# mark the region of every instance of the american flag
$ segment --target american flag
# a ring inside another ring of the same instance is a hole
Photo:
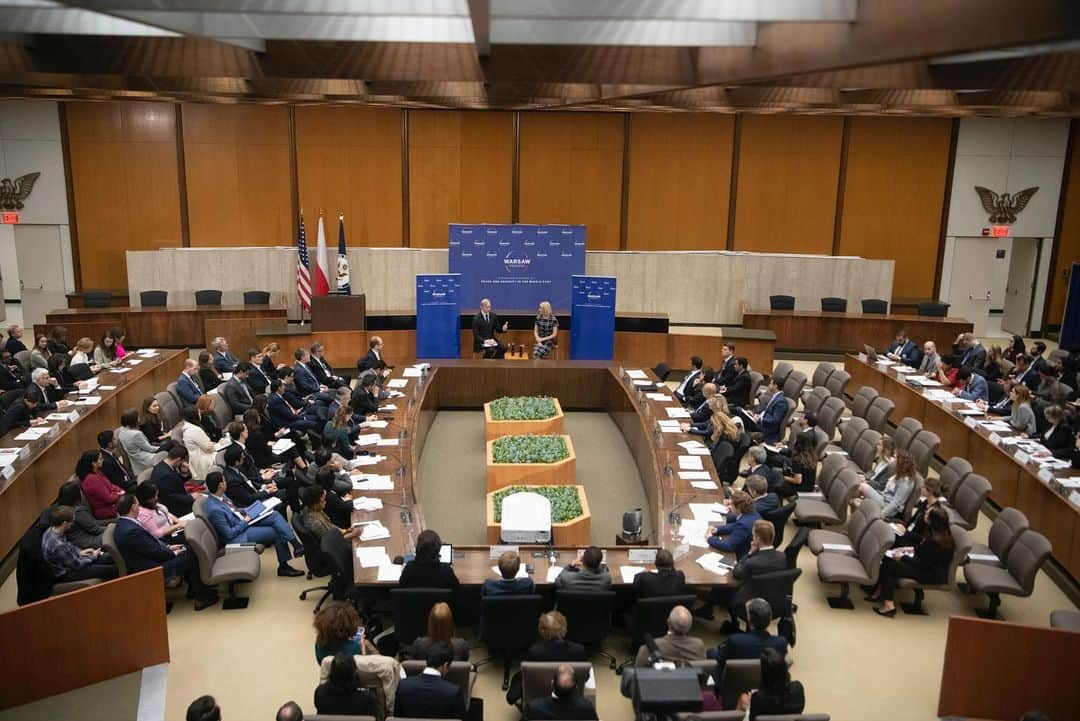
[[[304,221],[301,214],[299,226],[298,241],[298,253],[296,277],[299,302],[302,309],[310,311],[311,303],[311,286],[309,270],[309,262]]]

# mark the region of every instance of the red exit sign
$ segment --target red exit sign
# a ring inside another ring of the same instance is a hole
[[[1011,234],[1011,227],[1007,225],[995,225],[991,227],[991,237],[999,238],[1002,237],[1009,237]]]
[[[20,224],[20,215],[18,212],[10,211],[5,211],[0,214],[0,223],[7,224]]]

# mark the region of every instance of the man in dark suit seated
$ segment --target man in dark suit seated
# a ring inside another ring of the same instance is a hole
[[[747,478],[744,485],[744,490],[753,498],[755,510],[764,518],[766,514],[776,510],[780,505],[780,499],[778,495],[770,491],[765,477],[755,474]],[[735,513],[728,513],[728,523],[735,523]],[[730,505],[730,501],[724,502]]]
[[[687,389],[683,401],[685,406],[689,409],[696,409],[705,403],[704,388],[706,384],[714,385],[715,375],[715,371],[710,367],[706,366],[701,372],[696,379]]]
[[[286,490],[278,488],[271,479],[274,473],[271,469],[265,475],[257,470],[254,479],[245,473],[246,457],[245,449],[235,442],[224,450],[223,457],[226,494],[238,508],[246,508],[258,501],[263,501],[275,497],[282,501],[277,510],[284,513],[287,506]]]
[[[481,596],[528,595],[534,593],[535,587],[533,580],[527,576],[518,577],[521,565],[520,555],[515,551],[506,551],[499,556],[498,567],[501,577],[497,579],[487,578],[481,588]]]
[[[350,403],[353,409],[354,414],[365,416],[377,413],[379,404],[378,400],[378,389],[376,383],[376,377],[372,374],[364,374],[361,379],[360,385],[353,391]]]
[[[5,350],[0,353],[0,391],[8,391],[20,389],[27,385],[29,381],[25,372],[20,364],[15,360],[9,351]]]
[[[6,435],[10,430],[30,427],[32,423],[42,423],[46,421],[36,418],[36,403],[32,395],[25,392],[20,396],[16,393],[10,404],[0,417],[0,436]]]
[[[659,549],[656,554],[655,560],[656,572],[640,572],[634,577],[633,587],[636,598],[641,599],[688,594],[684,573],[679,570],[675,570],[673,557],[670,551],[666,549]]]
[[[31,374],[31,382],[25,392],[33,401],[38,415],[45,415],[56,410],[68,410],[73,406],[73,402],[64,399],[65,391],[59,386],[58,381],[50,376],[49,371],[43,368],[35,368]]]
[[[753,500],[746,491],[738,490],[732,494],[731,505],[736,518],[734,522],[719,526],[711,527],[706,540],[710,547],[722,553],[734,553],[737,559],[741,559],[748,551],[752,542],[752,531],[754,522],[762,519],[755,509]]]
[[[531,662],[584,662],[589,660],[585,647],[581,644],[566,640],[567,621],[564,615],[556,610],[541,614],[538,624],[538,632],[541,640],[533,644],[527,652],[523,660]],[[506,697],[507,703],[514,705],[520,704],[522,696],[522,680],[520,671],[512,675]]]
[[[893,360],[914,368],[918,368],[922,359],[922,354],[917,344],[910,340],[906,330],[902,329],[896,333],[895,341],[890,345],[886,351],[886,356]]]
[[[251,389],[247,383],[251,369],[251,363],[244,362],[237,365],[232,377],[220,387],[218,392],[222,395],[233,414],[242,416],[252,405],[253,397]]]
[[[294,353],[295,362],[293,368],[294,383],[297,391],[301,396],[307,397],[326,390],[326,386],[321,384],[309,366],[311,356],[305,348],[297,348]]]
[[[197,402],[199,397],[205,392],[198,377],[199,368],[197,360],[188,358],[184,363],[184,367],[176,382],[175,390],[180,399],[184,408],[194,406]]]
[[[766,443],[777,443],[781,441],[783,433],[783,423],[787,415],[790,401],[786,398],[781,389],[781,384],[776,377],[770,376],[768,381],[769,399],[760,413],[751,413],[745,408],[740,409],[739,414],[748,433],[761,432]]]
[[[185,487],[185,482],[182,476],[189,456],[187,448],[182,445],[174,445],[168,452],[166,458],[160,461],[152,470],[150,480],[159,488],[159,502],[166,506],[171,513],[178,517],[191,513],[194,501],[192,496]]]
[[[203,585],[194,555],[185,546],[179,545],[170,546],[155,538],[138,523],[139,504],[134,494],[125,494],[117,501],[118,520],[115,527],[114,540],[130,575],[158,566],[162,567],[168,588],[178,586],[182,577],[187,579],[190,591],[196,599],[195,607],[197,611],[217,603],[218,599],[216,591]]]
[[[768,455],[767,449],[761,445],[755,445],[748,450],[749,464],[747,470],[741,473],[746,476],[758,475],[765,478],[769,491],[774,491],[784,483],[783,474],[778,468],[767,465]]]
[[[595,708],[592,703],[577,692],[577,684],[573,667],[567,664],[561,664],[554,672],[552,684],[552,695],[535,699],[524,709],[524,717],[527,721],[542,720],[575,720],[579,721],[594,720],[598,718]]]
[[[704,424],[712,418],[712,411],[708,403],[709,399],[716,395],[718,391],[717,386],[715,382],[707,382],[702,385],[701,390],[701,403],[692,408],[690,418],[692,424]]]
[[[302,407],[298,408],[292,405],[283,394],[284,388],[284,382],[280,379],[272,379],[270,386],[270,392],[267,402],[267,407],[274,425],[278,428],[286,428],[299,432],[314,431],[318,433],[322,428],[317,419],[304,414]]]
[[[223,337],[216,337],[211,343],[211,348],[214,367],[221,374],[234,372],[240,360],[230,353],[227,340]]]
[[[735,344],[729,341],[723,343],[721,349],[721,361],[716,371],[715,382],[718,386],[723,387],[731,383],[737,375],[735,351]]]
[[[449,672],[452,656],[452,652],[448,644],[436,643],[430,647],[426,660],[427,666],[420,674],[402,679],[398,685],[395,699],[394,712],[396,716],[430,719],[464,719],[466,712],[465,701],[460,687],[444,678]]]
[[[490,300],[485,298],[480,301],[480,311],[475,315],[472,323],[473,337],[473,353],[483,352],[483,357],[500,359],[504,357],[506,352],[506,346],[495,338],[496,333],[505,333],[508,329],[508,323],[504,322],[500,325],[498,317],[492,309]]]
[[[734,362],[735,372],[735,378],[718,389],[725,396],[731,408],[745,408],[749,406],[750,402],[751,379],[749,374],[748,363],[746,357],[737,357]]]
[[[686,395],[700,376],[702,371],[703,361],[701,357],[695,355],[690,357],[690,368],[688,372],[673,392],[676,399],[685,404],[685,399]]]
[[[596,546],[589,546],[584,552],[580,562],[571,562],[563,570],[556,579],[555,584],[556,590],[564,590],[576,592],[607,591],[611,589],[612,582],[610,574],[607,568],[603,563],[603,550]]]
[[[752,539],[749,552],[736,565],[732,572],[733,578],[741,583],[734,592],[728,604],[732,630],[737,630],[737,610],[747,602],[753,577],[788,570],[787,560],[784,553],[774,548],[775,529],[771,521],[759,520],[753,524]]]
[[[98,433],[97,439],[103,461],[102,472],[113,484],[127,490],[132,490],[136,484],[136,477],[116,453],[117,443],[114,432],[110,430],[104,430]]]
[[[248,350],[248,363],[252,366],[246,381],[250,391],[254,395],[265,394],[269,385],[271,378],[266,372],[263,367],[263,359],[266,357],[260,349],[253,347]]]
[[[746,609],[750,627],[750,631],[743,633],[734,633],[729,636],[727,642],[707,652],[707,657],[723,662],[730,659],[758,659],[762,650],[766,648],[773,648],[784,657],[787,651],[787,642],[783,637],[769,633],[768,628],[772,620],[772,610],[767,600],[754,597],[746,602]]]
[[[689,635],[692,627],[693,619],[691,612],[684,606],[679,605],[674,607],[669,614],[667,622],[668,633],[654,641],[661,656],[665,661],[684,662],[704,659],[706,651],[704,643],[700,638]],[[642,645],[635,658],[635,667],[649,667],[650,650],[646,645]]]
[[[350,381],[349,377],[334,374],[333,370],[325,359],[325,348],[322,343],[316,342],[310,347],[310,359],[308,363],[309,368],[315,376],[319,384],[328,388],[333,389],[349,385]]]

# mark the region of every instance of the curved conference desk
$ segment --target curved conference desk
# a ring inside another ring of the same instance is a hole
[[[436,479],[416,475],[426,438],[436,412],[442,409],[480,409],[483,403],[505,395],[544,395],[557,397],[566,411],[607,411],[620,430],[637,465],[647,498],[652,547],[662,546],[675,552],[678,545],[669,516],[674,511],[689,518],[688,502],[712,503],[722,498],[721,491],[699,491],[677,473],[678,443],[694,437],[683,433],[659,433],[656,419],[668,417],[664,407],[678,404],[647,399],[609,362],[567,361],[434,360],[426,379],[409,378],[404,397],[391,401],[398,409],[382,414],[391,424],[381,432],[387,437],[407,432],[399,447],[381,447],[372,450],[387,457],[380,464],[361,468],[365,472],[393,476],[395,490],[383,492],[363,491],[353,495],[382,498],[384,505],[380,511],[354,511],[354,523],[378,519],[391,531],[391,538],[362,543],[354,539],[354,547],[385,546],[389,557],[412,552],[416,535],[425,528],[423,509],[417,496],[422,484],[426,500],[439,499]],[[490,546],[454,546],[454,570],[463,585],[478,585],[493,576]],[[720,585],[734,583],[730,574],[722,576],[704,569],[695,561],[709,550],[692,546],[676,563],[690,585]],[[653,566],[629,561],[627,545],[606,547],[607,561],[615,585],[625,584],[618,567],[625,565]],[[531,556],[545,547],[521,546],[523,561],[534,566],[533,580],[541,587],[547,584],[548,559]],[[364,568],[354,553],[354,573],[358,586],[396,585],[392,582],[379,582],[377,568]],[[577,549],[561,548],[557,564],[561,566],[577,558]],[[720,484],[710,458],[702,455],[703,464],[713,481]],[[601,513],[623,514],[624,508],[606,508]],[[401,366],[393,372],[393,378],[402,378]],[[733,566],[735,558],[728,554],[724,561]],[[646,369],[651,381],[657,377]],[[486,524],[483,516],[475,523]]]

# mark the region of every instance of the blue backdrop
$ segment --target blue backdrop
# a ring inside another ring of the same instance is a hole
[[[449,270],[462,276],[462,305],[469,309],[478,308],[481,298],[490,298],[496,311],[535,311],[541,301],[548,300],[556,313],[569,311],[571,296],[571,275],[585,273],[585,225],[480,224],[476,225],[451,224],[449,231]]]
[[[595,276],[573,275],[572,282],[571,328],[571,360],[608,360],[613,359],[615,320],[616,290],[616,278]]]
[[[1071,267],[1065,312],[1063,319],[1060,336],[1060,347],[1069,351],[1074,351],[1080,349],[1080,263],[1073,263]]]
[[[440,358],[458,358],[460,354],[460,343],[459,320],[460,313],[461,279],[457,274],[416,275],[416,335],[417,357],[421,359]]]

